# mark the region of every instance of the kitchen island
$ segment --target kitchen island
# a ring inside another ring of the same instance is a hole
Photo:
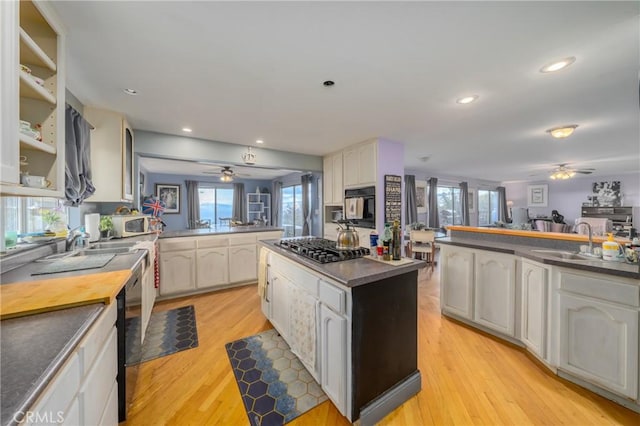
[[[441,251],[440,305],[442,314],[494,335],[524,348],[554,373],[640,413],[640,394],[637,389],[640,378],[639,343],[640,315],[640,267],[638,263],[612,262],[579,254],[580,248],[589,242],[585,235],[463,227],[450,227],[450,237],[438,240]]]
[[[421,376],[417,366],[417,273],[424,262],[406,259],[404,264],[384,263],[364,258],[321,264],[282,248],[277,241],[260,241],[263,276],[262,310],[342,414],[353,422],[359,419],[362,425],[374,424],[421,390]]]

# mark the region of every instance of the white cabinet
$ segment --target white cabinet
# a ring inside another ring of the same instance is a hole
[[[256,243],[247,245],[231,246],[229,249],[229,282],[234,283],[248,281],[253,281],[257,280],[257,252]]]
[[[376,181],[377,162],[376,145],[376,141],[371,141],[356,145],[346,148],[343,152],[343,182],[345,188],[349,187],[367,185],[375,185]]]
[[[347,360],[347,319],[339,315],[324,304],[320,304],[320,357],[321,387],[336,406],[341,413],[346,413],[347,397],[347,370],[346,366]]]
[[[548,297],[548,282],[549,272],[548,268],[535,262],[523,259],[521,270],[522,296],[521,311],[521,339],[528,349],[543,359],[547,360],[547,347],[546,343],[547,339]]]
[[[604,275],[575,273],[561,270],[559,295],[560,303],[560,344],[559,367],[574,375],[618,394],[634,399],[638,398],[638,367],[639,359],[638,344],[639,322],[639,288],[636,280],[617,278]]]
[[[104,425],[117,425],[118,416],[117,395],[117,330],[115,326],[116,316],[116,303],[108,305],[75,349],[70,355],[40,396],[28,411],[47,417],[45,423],[50,424],[89,425],[99,424]],[[36,422],[42,425],[43,419],[35,417]]]
[[[187,292],[196,289],[196,240],[193,238],[173,238],[175,239],[160,240],[160,293],[162,296]]]
[[[342,205],[344,196],[343,183],[343,152],[339,152],[323,158],[323,186],[324,204],[329,205]]]
[[[247,222],[251,223],[255,220],[263,220],[270,221],[271,215],[271,195],[268,193],[247,193]]]
[[[474,319],[477,323],[511,336],[515,336],[515,295],[516,281],[515,277],[516,261],[513,255],[484,252],[478,252],[475,256],[475,290]]]
[[[229,272],[228,268],[229,260],[229,249],[226,247],[219,248],[198,249],[197,254],[197,277],[196,282],[197,288],[202,288],[215,287],[229,283]]]
[[[0,21],[2,29],[2,48],[0,52],[0,108],[2,115],[0,154],[1,171],[0,178],[2,195],[64,197],[65,173],[65,39],[59,19],[47,2],[19,1],[2,1],[0,5]],[[31,175],[43,176],[52,183],[46,188],[25,187],[20,185],[20,172],[27,172]],[[41,141],[20,131],[20,120],[28,121],[33,129],[39,126]],[[21,64],[29,68],[31,73],[21,70]],[[43,81],[41,85],[32,77],[37,77]],[[21,156],[26,157],[26,161],[20,161]]]
[[[473,319],[474,258],[474,253],[472,250],[453,246],[442,245],[440,257],[441,271],[441,309],[468,319]]]
[[[133,131],[122,114],[112,111],[86,107],[84,111],[84,116],[95,128],[91,134],[91,156],[92,180],[96,189],[89,201],[94,202],[133,202],[133,158],[134,146]]]
[[[271,316],[269,319],[285,340],[289,341],[290,307],[290,297],[289,297],[293,284],[284,276],[272,268],[270,272],[270,290],[271,296],[270,300],[271,304]]]
[[[142,276],[141,301],[141,312],[142,334],[141,338],[143,343],[145,337],[147,326],[148,326],[155,301],[156,296],[155,279],[154,259],[150,259],[148,265],[145,263]]]

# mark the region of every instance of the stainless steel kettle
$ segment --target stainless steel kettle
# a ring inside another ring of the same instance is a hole
[[[355,229],[349,228],[350,222],[346,221],[336,221],[339,227],[336,242],[336,249],[341,250],[354,249],[359,247],[359,237],[357,232]],[[342,226],[344,223],[345,227]]]

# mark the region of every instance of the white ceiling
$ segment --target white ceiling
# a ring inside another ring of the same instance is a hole
[[[135,129],[182,135],[181,127],[193,127],[193,137],[247,145],[264,138],[264,147],[320,156],[372,137],[382,137],[405,143],[405,168],[423,170],[427,175],[456,176],[497,181],[544,179],[555,163],[596,170],[590,177],[640,171],[639,77],[640,59],[640,2],[518,2],[148,2],[55,2],[55,6],[68,30],[68,87],[84,104],[124,112]],[[563,124],[580,124],[574,135],[564,140],[553,140],[544,130]],[[548,74],[538,72],[544,64],[573,55],[577,61],[564,71]],[[474,104],[459,105],[454,100],[469,93],[481,96]],[[122,88],[136,88],[138,96],[125,95]],[[321,84],[328,78],[337,84],[329,89]]]

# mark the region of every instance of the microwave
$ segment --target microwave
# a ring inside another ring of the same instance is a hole
[[[118,238],[129,237],[154,232],[149,224],[153,218],[149,215],[112,215],[112,221],[114,226],[113,231],[113,237]]]
[[[345,212],[349,211],[348,210],[346,205],[349,199],[361,199],[362,207],[362,214],[356,219],[352,219],[346,216],[344,216],[352,222],[356,227],[374,229],[376,229],[375,202],[375,186],[370,187],[368,187],[353,189],[345,189]]]

